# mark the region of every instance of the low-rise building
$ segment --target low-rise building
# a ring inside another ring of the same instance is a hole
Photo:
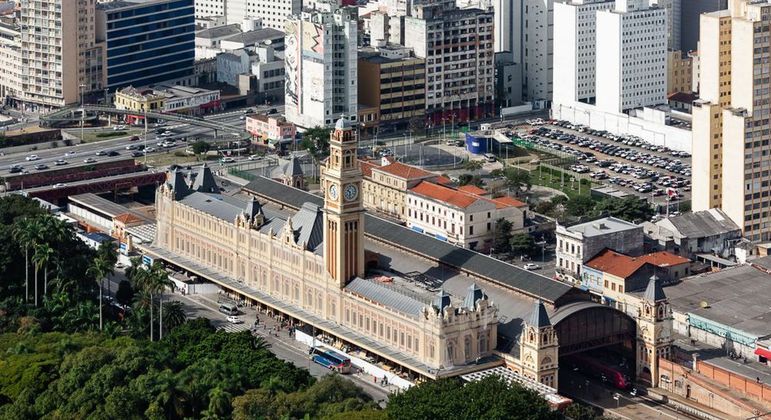
[[[634,256],[643,253],[643,231],[641,226],[613,217],[606,217],[596,220],[571,226],[557,225],[556,232],[557,245],[556,250],[557,263],[556,268],[556,275],[558,279],[578,284],[581,278],[581,269],[584,263],[606,248],[614,249],[618,252]]]
[[[116,109],[135,111],[139,113],[147,111],[173,112],[198,115],[220,108],[220,91],[193,87],[160,84],[149,88],[135,88],[131,86],[117,91],[115,95],[115,105]],[[135,120],[142,118],[137,116],[130,116]]]
[[[712,254],[724,258],[731,256],[735,244],[742,239],[741,228],[720,209],[711,209],[702,211],[691,212],[663,219],[654,223],[647,222],[642,224],[645,235],[654,243],[657,248],[664,249],[687,258],[695,259],[698,253]]]
[[[589,291],[605,303],[634,316],[638,306],[629,304],[626,293],[642,291],[647,287],[650,279],[654,275],[661,284],[668,284],[679,280],[691,274],[690,270],[691,260],[665,251],[656,252],[636,257],[632,257],[609,249],[605,249],[584,264],[582,268],[580,287]]]
[[[527,208],[526,204],[511,197],[490,198],[480,195],[475,191],[454,188],[428,181],[422,181],[407,191],[407,214],[405,219],[408,227],[419,232],[474,250],[486,252],[490,250],[494,240],[495,224],[500,218],[511,222],[513,232],[523,229]]]
[[[440,177],[434,173],[384,157],[379,160],[360,160],[363,176],[363,203],[365,208],[373,209],[405,221],[407,215],[407,191],[422,181],[438,181]]]
[[[282,117],[276,117],[259,114],[252,114],[245,117],[245,129],[254,136],[256,142],[260,142],[263,144],[271,144],[275,145],[276,142],[289,141],[293,140],[296,135],[296,126]]]

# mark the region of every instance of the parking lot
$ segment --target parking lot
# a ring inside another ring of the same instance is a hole
[[[604,131],[596,131],[580,125],[573,125],[565,121],[532,121],[529,132],[519,134],[523,139],[553,150],[559,154],[573,156],[577,162],[568,168],[576,173],[584,173],[594,179],[617,187],[621,190],[649,199],[661,196],[673,200],[689,200],[691,187],[691,165],[689,154],[664,147],[650,144],[634,136],[617,136]]]

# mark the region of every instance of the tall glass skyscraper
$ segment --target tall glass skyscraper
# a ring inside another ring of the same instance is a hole
[[[97,23],[98,33],[104,39],[106,46],[106,70],[107,88],[112,91],[128,85],[143,86],[159,82],[179,80],[191,77],[193,73],[195,51],[194,38],[195,27],[194,16],[194,0],[125,0],[98,4]]]

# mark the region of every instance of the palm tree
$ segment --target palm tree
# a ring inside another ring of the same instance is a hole
[[[230,412],[232,395],[226,391],[219,387],[214,387],[209,393],[209,407],[203,412],[205,418],[218,419],[227,417]]]
[[[171,301],[165,304],[162,304],[162,307],[165,306],[165,311],[163,317],[163,322],[168,330],[170,331],[179,326],[183,324],[186,320],[186,315],[184,311],[182,303],[179,301]]]
[[[156,263],[151,267],[150,274],[150,281],[148,284],[150,293],[160,295],[159,310],[159,339],[163,339],[163,294],[166,288],[174,289],[174,283],[169,279],[169,275],[161,265]]]
[[[112,242],[103,242],[100,246],[95,257],[87,271],[87,275],[94,277],[99,286],[99,330],[103,329],[103,280],[114,272],[114,246]]]
[[[36,267],[36,273],[41,266],[43,268],[44,276],[44,291],[43,295],[45,299],[47,294],[48,274],[48,263],[52,260],[56,253],[48,244],[39,244],[34,246],[33,262]]]
[[[29,301],[29,250],[34,247],[41,235],[42,231],[42,226],[33,219],[25,218],[16,223],[16,227],[13,233],[14,238],[25,251],[25,303]]]

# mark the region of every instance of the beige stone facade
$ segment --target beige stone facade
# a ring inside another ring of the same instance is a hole
[[[390,158],[383,158],[379,160],[360,162],[363,174],[363,203],[366,208],[371,209],[402,219],[407,216],[407,190],[413,187],[423,180],[436,180],[440,177],[433,173],[411,166],[397,162]]]
[[[684,55],[682,51],[669,51],[667,59],[667,94],[670,94],[680,92],[690,92],[692,84],[692,61],[690,57]]]
[[[471,364],[479,358],[491,355],[497,341],[497,310],[480,289],[471,290],[463,307],[451,306],[449,295],[440,294],[433,302],[422,305],[420,301],[365,276],[363,240],[363,207],[360,193],[361,174],[355,152],[357,144],[352,127],[341,120],[330,141],[331,155],[324,169],[325,209],[308,203],[294,215],[280,216],[263,209],[255,200],[244,203],[212,198],[215,187],[210,169],[204,168],[190,187],[177,172],[156,192],[157,234],[155,246],[217,272],[282,303],[278,310],[292,317],[307,319],[301,314],[310,314],[339,325],[339,335],[346,340],[346,330],[377,341],[378,355],[392,361],[395,353],[403,356],[399,364],[423,376],[434,377],[451,372],[453,367]],[[398,301],[395,305],[378,296],[388,296]]]

